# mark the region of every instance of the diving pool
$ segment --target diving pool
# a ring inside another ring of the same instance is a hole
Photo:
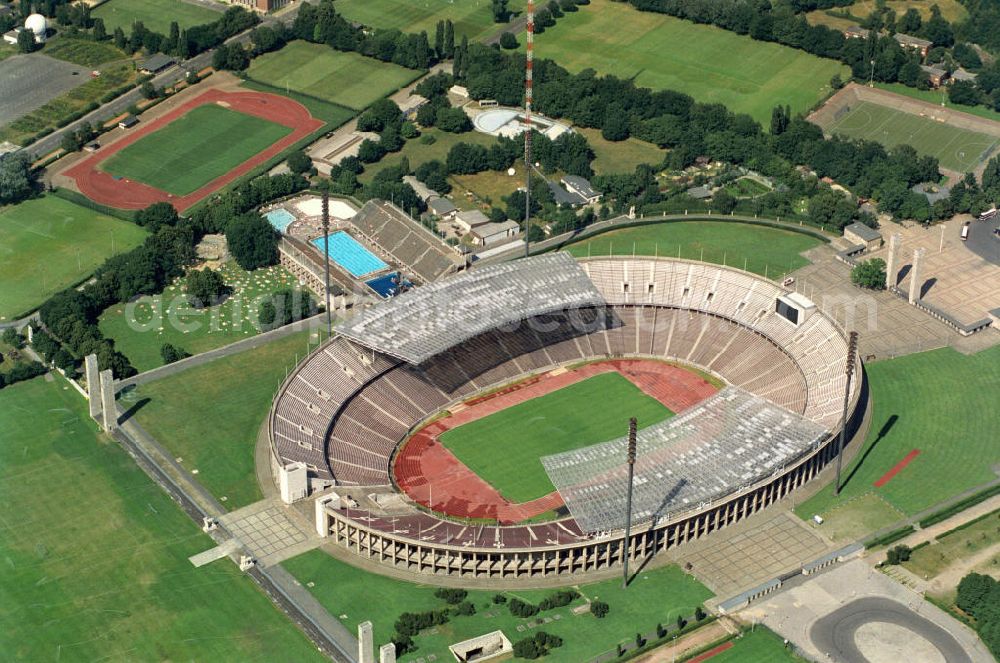
[[[296,218],[293,214],[282,208],[279,208],[266,213],[265,217],[274,228],[280,232],[284,233],[287,228]]]

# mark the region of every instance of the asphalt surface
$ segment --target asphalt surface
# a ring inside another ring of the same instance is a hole
[[[994,233],[1000,228],[1000,214],[988,221],[971,221],[969,237],[965,244],[968,249],[985,260],[995,265],[1000,265],[1000,236]]]
[[[948,663],[971,663],[971,659],[954,637],[942,628],[912,611],[897,601],[880,597],[869,597],[853,601],[815,622],[809,636],[816,647],[837,663],[868,663],[868,659],[862,654],[855,642],[855,633],[861,626],[871,623],[889,623],[902,627],[926,639],[937,649]]]
[[[85,83],[90,80],[90,70],[85,67],[56,59],[40,53],[24,55],[14,55],[0,62],[0,125],[8,124],[46,104],[51,100]]]

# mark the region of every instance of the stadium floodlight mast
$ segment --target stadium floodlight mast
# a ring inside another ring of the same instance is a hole
[[[626,510],[625,533],[623,547],[623,589],[627,588],[629,575],[630,539],[630,534],[632,511],[632,502],[634,471],[634,467],[636,456],[637,430],[637,420],[634,416],[629,419],[629,428],[627,450],[627,457],[628,477],[626,499]]]
[[[847,378],[845,388],[842,419],[837,451],[836,474],[834,494],[838,496],[841,488],[841,473],[843,449],[846,443],[847,420],[852,378],[855,370],[858,338],[858,332],[852,331],[849,336],[847,363],[845,371]]]
[[[525,257],[530,256],[530,242],[529,235],[531,211],[530,198],[532,158],[531,148],[532,136],[531,112],[533,95],[533,51],[534,23],[534,0],[527,0],[526,15],[526,60],[525,83],[525,109],[524,113],[525,125],[524,137],[525,183]]]
[[[322,198],[322,224],[324,236],[324,250],[325,258],[324,262],[325,270],[325,280],[324,287],[326,314],[328,338],[332,336],[332,316],[330,294],[330,274],[329,231],[329,192],[328,187],[323,187]]]

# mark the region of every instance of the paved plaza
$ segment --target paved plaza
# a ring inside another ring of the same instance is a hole
[[[928,602],[923,597],[872,568],[865,559],[856,559],[833,567],[827,571],[789,581],[783,589],[762,599],[739,613],[741,620],[762,622],[795,645],[814,661],[846,663],[905,661],[989,663],[993,659],[973,631]]]
[[[44,105],[57,96],[64,94],[90,80],[90,70],[82,66],[55,59],[40,53],[34,53],[29,55],[14,55],[0,62],[0,125],[8,124]]]
[[[683,545],[670,554],[682,566],[691,565],[689,572],[715,592],[719,599],[724,599],[759,585],[788,571],[797,569],[835,548],[811,530],[800,520],[780,506],[776,506],[732,526],[722,529],[703,539]]]
[[[220,517],[220,523],[251,552],[259,564],[266,567],[271,566],[319,546],[323,541],[309,526],[299,513],[283,505],[278,499],[266,499]]]

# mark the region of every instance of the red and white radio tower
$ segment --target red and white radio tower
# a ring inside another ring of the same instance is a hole
[[[526,49],[525,98],[525,109],[524,116],[526,128],[524,134],[525,140],[524,144],[525,150],[524,158],[526,171],[525,220],[525,256],[530,256],[529,227],[529,222],[531,214],[530,195],[532,159],[531,154],[532,126],[531,117],[533,73],[533,47],[534,25],[534,0],[527,0]]]

